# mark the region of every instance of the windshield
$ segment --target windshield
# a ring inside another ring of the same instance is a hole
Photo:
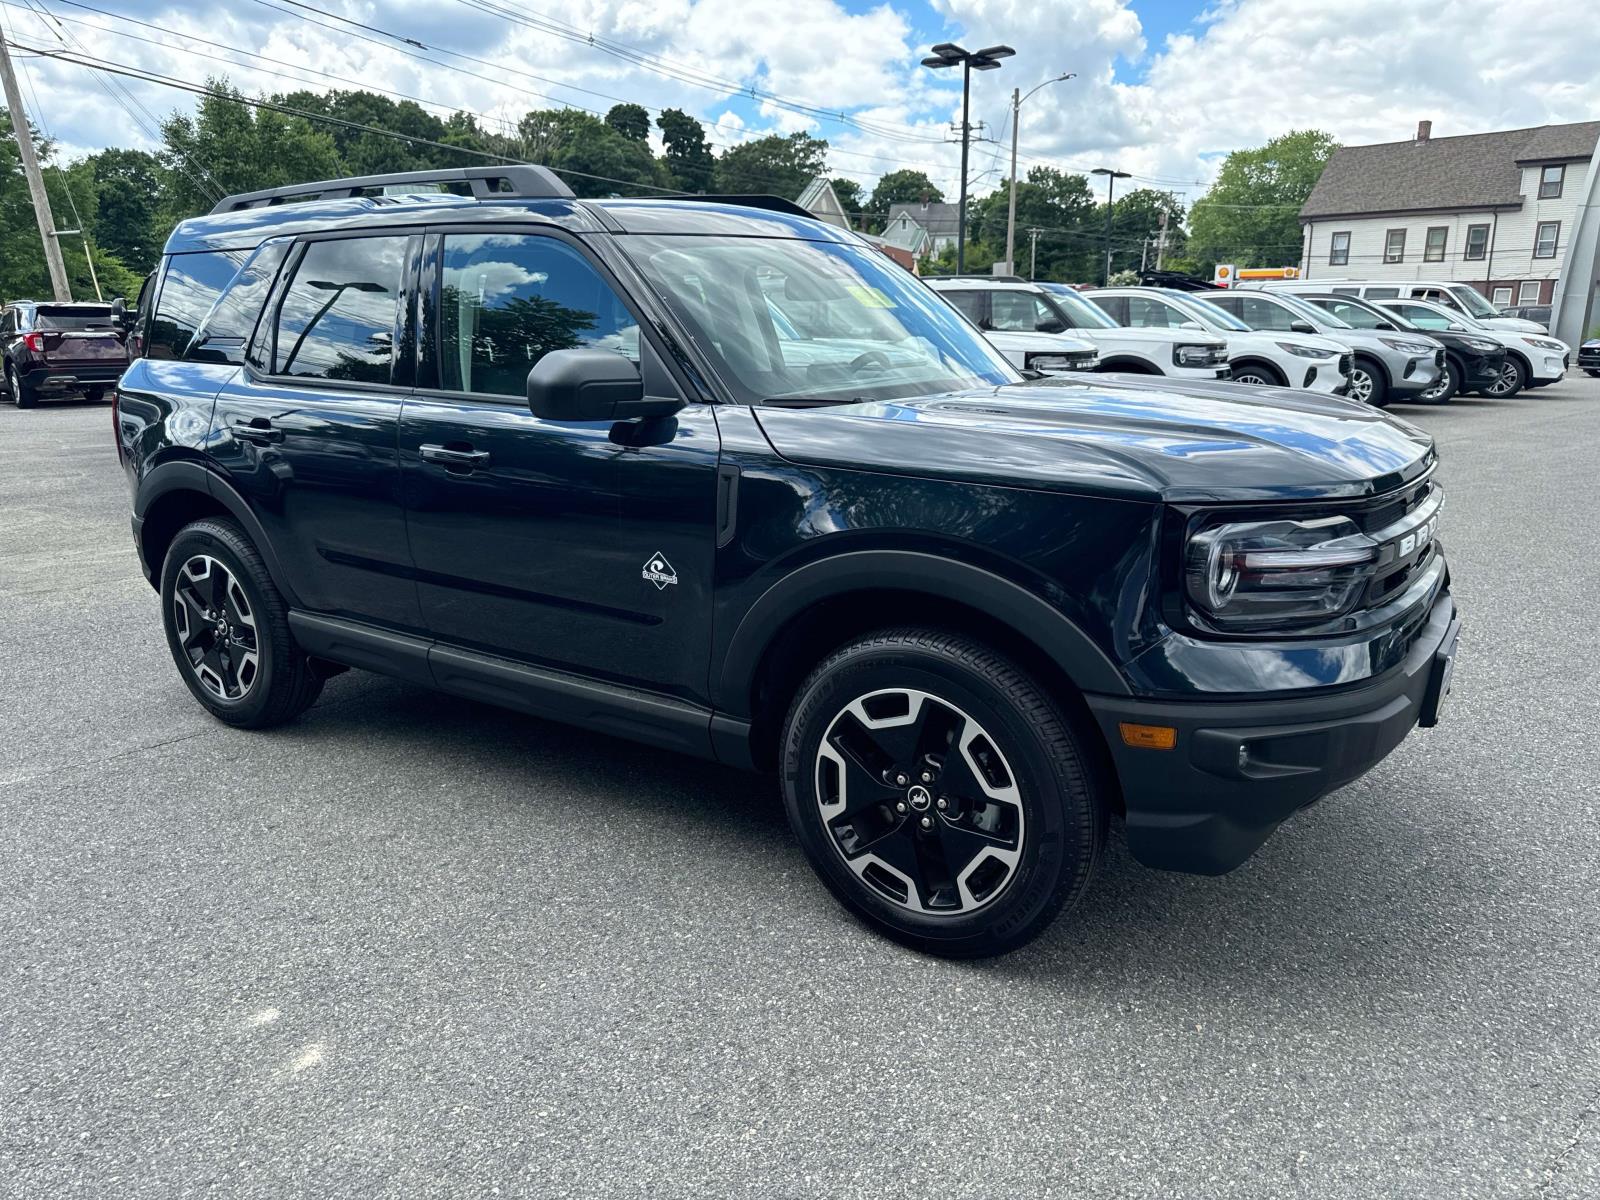
[[[1047,299],[1058,309],[1062,311],[1068,325],[1074,328],[1116,328],[1116,324],[1097,306],[1086,299],[1075,290],[1068,288],[1047,287],[1045,291]]]
[[[1338,315],[1314,306],[1297,296],[1284,293],[1273,293],[1273,298],[1285,304],[1317,325],[1324,325],[1338,329],[1349,329],[1353,327]]]
[[[1213,326],[1239,332],[1251,332],[1251,328],[1241,320],[1225,310],[1210,302],[1188,293],[1172,291],[1163,293],[1172,299],[1178,307],[1186,309],[1200,320]]]
[[[778,399],[881,400],[1017,382],[1022,378],[956,310],[894,263],[866,246],[782,238],[640,235],[618,239],[638,267],[687,328],[695,342],[713,362],[720,378],[741,402],[755,404]]]
[[[1498,310],[1473,288],[1463,285],[1454,285],[1447,289],[1468,314],[1475,317],[1496,317],[1502,314]]]

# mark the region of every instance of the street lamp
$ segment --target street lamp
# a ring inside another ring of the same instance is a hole
[[[1006,247],[1006,262],[1008,271],[1015,272],[1014,239],[1016,224],[1017,151],[1020,105],[1037,91],[1050,84],[1075,78],[1075,73],[1066,72],[1039,83],[1025,95],[1019,95],[1019,89],[1014,88],[1012,101],[1013,117],[1007,242]]]
[[[1130,178],[1132,174],[1109,168],[1102,167],[1091,170],[1091,174],[1107,176],[1108,185],[1108,196],[1105,235],[1105,260],[1103,286],[1109,286],[1109,278],[1111,270],[1112,204],[1113,206],[1114,183],[1117,178]]]
[[[998,60],[1015,55],[1015,49],[1005,45],[997,45],[974,51],[969,51],[953,43],[942,43],[932,47],[931,54],[922,60],[922,66],[939,69],[963,66],[963,91],[960,192],[958,206],[958,246],[957,263],[958,273],[964,272],[965,230],[965,213],[970,125],[969,116],[970,74],[973,69],[984,71],[997,69],[1002,65]]]

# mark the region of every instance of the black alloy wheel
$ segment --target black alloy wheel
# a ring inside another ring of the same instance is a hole
[[[1510,398],[1522,390],[1526,382],[1526,374],[1519,360],[1508,354],[1503,363],[1498,376],[1494,382],[1482,390],[1483,394],[1492,398]]]
[[[1460,390],[1460,373],[1456,367],[1454,361],[1446,357],[1439,379],[1418,395],[1417,399],[1421,402],[1431,404],[1443,404],[1449,402]]]
[[[260,676],[260,653],[255,616],[248,597],[223,562],[207,554],[195,554],[181,565],[174,585],[171,618],[188,667],[199,684],[218,699],[233,702],[243,700]]]
[[[1078,732],[1056,703],[1010,661],[980,644],[954,634],[912,629],[873,634],[832,654],[801,687],[785,726],[783,786],[790,822],[819,877],[844,905],[881,932],[917,949],[954,958],[999,954],[1026,943],[1083,893],[1103,844],[1107,807]]]

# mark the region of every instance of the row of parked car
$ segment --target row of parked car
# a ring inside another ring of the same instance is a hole
[[[1397,401],[1444,403],[1461,393],[1476,393],[1502,398],[1561,379],[1572,359],[1571,349],[1533,323],[1515,318],[1472,316],[1443,298],[1398,297],[1395,285],[1275,283],[1250,289],[1191,291],[1162,287],[1124,287],[1080,291],[1066,284],[1032,282],[1009,276],[953,276],[928,279],[929,286],[969,317],[1016,366],[1049,374],[1094,370],[1290,387],[1341,395],[1381,407]]]

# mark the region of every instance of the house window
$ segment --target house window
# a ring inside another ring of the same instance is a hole
[[[1540,222],[1537,227],[1536,240],[1533,254],[1533,258],[1555,258],[1557,245],[1559,236],[1560,222]]]
[[[1404,261],[1406,229],[1389,229],[1386,234],[1384,256],[1384,263],[1398,263]]]
[[[1539,187],[1537,195],[1539,199],[1549,199],[1560,198],[1563,192],[1565,164],[1545,166],[1541,170]]]
[[[1464,255],[1465,260],[1483,260],[1486,256],[1490,228],[1488,224],[1468,225],[1466,245]]]
[[[1540,297],[1541,281],[1534,280],[1520,282],[1518,289],[1518,305],[1529,305],[1538,304]]]
[[[1426,234],[1424,262],[1444,262],[1446,243],[1448,231],[1447,227],[1429,227]]]
[[[1510,306],[1512,298],[1512,288],[1507,284],[1493,287],[1491,302],[1497,307]]]
[[[1351,235],[1349,231],[1332,232],[1328,264],[1336,266],[1348,265]]]

